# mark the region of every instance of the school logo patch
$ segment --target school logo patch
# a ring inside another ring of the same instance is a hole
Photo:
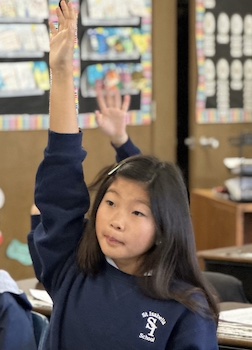
[[[166,324],[166,320],[158,313],[151,311],[146,312],[146,311],[142,313],[142,317],[147,320],[146,321],[145,330],[139,334],[139,338],[144,340],[150,342],[154,343],[156,339],[155,337],[155,333],[157,329],[160,325],[163,326]]]

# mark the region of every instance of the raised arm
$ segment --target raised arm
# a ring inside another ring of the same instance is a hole
[[[77,24],[77,15],[71,3],[66,4],[65,0],[60,1],[61,9],[59,7],[55,10],[58,17],[59,28],[57,29],[53,23],[50,23],[51,36],[50,49],[50,56],[49,60],[51,71],[51,76],[50,107],[50,130],[59,133],[78,133],[78,122],[76,113],[74,89],[73,70],[73,60],[74,46]]]
[[[86,156],[86,152],[82,146],[82,135],[79,131],[75,105],[73,65],[74,44],[76,40],[76,30],[77,16],[71,3],[67,4],[62,0],[61,7],[56,9],[59,25],[59,29],[50,23],[51,35],[49,59],[51,71],[50,110],[50,128],[47,146],[44,153],[44,158],[39,166],[36,176],[35,195],[35,203],[41,213],[41,221],[31,233],[28,238],[29,246],[37,278],[41,281],[53,297],[64,276],[65,270],[75,265],[75,253],[86,223],[84,217],[89,208],[89,194],[85,183],[83,171],[83,162]]]

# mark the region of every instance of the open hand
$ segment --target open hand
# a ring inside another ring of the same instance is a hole
[[[51,32],[50,55],[49,61],[51,69],[56,70],[68,69],[72,69],[72,64],[68,63],[73,61],[73,56],[75,40],[77,24],[77,14],[73,7],[71,3],[66,4],[65,0],[62,0],[60,4],[62,6],[56,9],[56,13],[58,18],[58,29],[51,21],[49,24]]]
[[[100,110],[96,112],[96,119],[97,123],[100,128],[110,139],[113,144],[118,147],[125,143],[128,139],[128,135],[126,130],[127,122],[127,113],[129,109],[130,103],[130,96],[126,95],[123,99],[118,88],[108,89],[103,89],[100,84],[96,86],[97,100]]]

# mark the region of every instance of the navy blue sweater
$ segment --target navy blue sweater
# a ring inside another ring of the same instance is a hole
[[[33,327],[32,317],[31,312],[32,307],[25,294],[24,293],[18,294],[6,291],[7,292],[0,293],[0,350],[36,350],[37,348]]]
[[[214,321],[200,316],[174,300],[165,301],[155,300],[145,296],[138,287],[134,276],[126,274],[107,263],[97,276],[93,277],[84,275],[78,268],[76,262],[76,249],[85,228],[86,222],[83,215],[89,210],[89,195],[83,177],[82,163],[86,155],[82,147],[82,134],[65,135],[49,132],[49,141],[44,160],[39,167],[36,180],[36,189],[35,193],[36,203],[41,212],[41,222],[29,236],[29,245],[36,273],[53,299],[54,305],[50,323],[50,331],[46,349],[55,350],[145,350],[149,349],[162,350],[217,350],[216,327]],[[117,150],[117,160],[123,159],[131,155],[140,153],[138,149],[129,141]]]

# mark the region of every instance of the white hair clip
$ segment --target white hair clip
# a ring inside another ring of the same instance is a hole
[[[108,172],[108,176],[112,175],[114,172],[115,172],[121,167],[122,163],[119,163],[118,165],[114,167],[111,171]]]

